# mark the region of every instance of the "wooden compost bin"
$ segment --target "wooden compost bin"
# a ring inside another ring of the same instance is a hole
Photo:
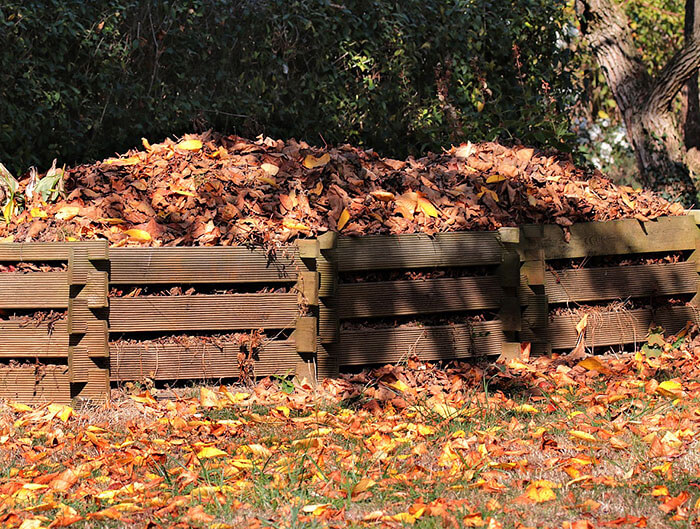
[[[552,225],[502,229],[498,231],[343,238],[330,233],[278,249],[275,255],[244,247],[166,248],[108,248],[105,241],[0,245],[0,261],[64,264],[54,272],[0,273],[0,396],[25,401],[109,398],[110,381],[140,380],[215,379],[239,376],[240,343],[235,340],[193,344],[152,338],[185,335],[263,331],[266,337],[254,354],[255,376],[298,374],[312,379],[335,375],[341,367],[396,362],[413,355],[428,361],[516,353],[522,340],[532,342],[534,352],[571,349],[578,339],[576,311],[564,316],[551,309],[624,300],[689,298],[698,294],[698,243],[700,232],[693,216],[663,218],[643,223],[633,219],[571,225],[569,241],[561,227]],[[699,322],[694,303],[609,312],[603,308],[589,319],[584,345],[592,347],[641,343],[653,322],[673,333],[690,321]],[[110,288],[154,287],[219,287],[229,293],[162,296],[148,295],[110,296]],[[683,257],[667,263],[568,267],[563,259],[679,255]],[[62,310],[65,317],[54,322],[7,319],[13,311]],[[418,271],[423,279],[386,279],[386,271]],[[448,269],[448,277],[429,274]],[[449,323],[434,323],[436,315]]]
[[[520,298],[524,307],[520,339],[531,342],[534,352],[545,353],[555,350],[568,350],[576,345],[578,337],[576,326],[583,313],[557,314],[552,309],[558,307],[574,308],[580,304],[599,305],[615,301],[647,301],[652,308],[607,311],[602,308],[590,312],[584,338],[586,348],[643,343],[652,324],[661,326],[669,333],[676,333],[690,321],[698,324],[697,299],[699,262],[697,248],[700,235],[694,215],[679,217],[665,217],[647,223],[631,219],[576,224],[570,227],[570,241],[566,240],[563,230],[556,226],[522,226],[517,247],[521,262]],[[605,257],[634,259],[643,256],[660,257],[680,253],[683,257],[677,262],[617,266],[567,267],[552,267],[553,262],[571,259]],[[692,298],[691,303],[674,305],[663,304],[671,298]]]

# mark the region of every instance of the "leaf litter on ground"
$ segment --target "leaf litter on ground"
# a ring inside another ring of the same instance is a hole
[[[700,338],[695,328],[686,335],[652,339],[661,352],[649,357],[642,352],[593,357],[571,362],[569,357],[530,357],[525,346],[521,357],[499,363],[451,363],[440,367],[412,358],[399,365],[381,367],[326,380],[315,388],[303,380],[265,379],[250,387],[206,386],[173,390],[114,390],[111,404],[80,409],[50,403],[32,407],[11,401],[0,405],[0,525],[19,528],[116,526],[121,527],[405,527],[563,528],[630,527],[685,527],[698,524],[700,512],[700,411]]]

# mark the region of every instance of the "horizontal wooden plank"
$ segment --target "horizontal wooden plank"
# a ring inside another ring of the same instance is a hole
[[[202,379],[235,378],[239,376],[238,354],[241,348],[238,344],[229,342],[220,345],[206,344],[189,346],[178,344],[122,344],[114,342],[110,344],[111,372],[111,379],[117,381],[152,379],[157,380]],[[255,376],[261,376],[293,374],[299,358],[293,340],[268,341],[255,359]]]
[[[433,238],[424,234],[384,235],[357,237],[339,237],[335,251],[339,272],[368,270],[466,266],[475,265],[493,265],[501,263],[503,248],[499,240],[498,232],[461,232],[436,234]]]
[[[504,295],[496,276],[476,277],[442,278],[438,279],[351,283],[338,285],[338,314],[340,319],[379,317],[454,312],[459,311],[497,309]]]
[[[546,292],[549,303],[565,303],[573,301],[582,301],[620,299],[651,296],[665,296],[694,293],[697,291],[698,276],[695,262],[652,264],[627,266],[547,271],[545,276],[546,284]]]
[[[338,360],[341,365],[358,365],[396,362],[414,355],[424,360],[445,360],[475,356],[500,354],[503,341],[500,321],[489,321],[470,324],[458,324],[446,326],[413,327],[403,326],[379,329],[364,329],[348,331],[341,331]]]
[[[111,271],[110,284],[167,284],[184,283],[188,284],[215,283],[263,282],[294,282],[299,271],[306,270],[298,256],[298,249],[292,246],[278,249],[274,260],[269,260],[264,250],[239,247],[139,248],[114,248],[110,250]]]
[[[18,273],[0,273],[0,308],[7,309],[27,309],[64,308],[68,307],[69,289],[66,272],[34,272],[26,274]]]
[[[640,347],[645,341],[648,330],[652,324],[662,326],[668,334],[674,334],[684,327],[688,320],[700,324],[700,319],[697,309],[687,306],[661,308],[655,311],[648,309],[639,309],[627,311],[589,314],[585,338],[585,347],[594,347],[629,344],[637,343]],[[521,335],[524,341],[538,342],[549,339],[553,349],[570,349],[575,346],[577,339],[576,325],[581,317],[573,315],[551,317],[545,337],[540,333],[536,334],[529,330],[524,329]]]
[[[51,332],[47,323],[36,324],[32,323],[24,323],[17,321],[1,321],[0,326],[0,358],[6,359],[27,357],[36,358],[68,358],[69,336],[67,330],[66,321],[59,321],[54,324]]]
[[[200,330],[232,330],[266,328],[273,329],[293,328],[298,312],[297,293],[267,294],[209,295],[169,297],[148,296],[128,298],[111,298],[109,313],[110,332],[134,332]]]
[[[570,226],[570,242],[566,241],[563,228],[556,225],[544,225],[542,243],[546,259],[578,258],[588,256],[680,251],[695,249],[695,241],[700,236],[700,232],[692,216],[680,216],[676,217],[663,217],[647,222],[641,222],[635,219],[625,219],[602,222],[580,223]],[[527,247],[533,243],[522,238],[518,247],[522,258],[527,252]]]
[[[95,240],[91,241],[65,242],[10,243],[6,243],[0,244],[0,261],[22,262],[41,261],[68,261],[74,248],[85,250],[89,259],[104,259],[107,255],[107,241],[103,240]]]
[[[68,366],[54,366],[48,365],[36,368],[32,366],[10,367],[0,367],[0,398],[10,399],[27,404],[34,404],[47,401],[65,404],[69,404],[71,400],[71,390],[68,375]]]

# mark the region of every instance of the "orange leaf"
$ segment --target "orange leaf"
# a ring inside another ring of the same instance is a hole
[[[356,483],[351,492],[351,496],[353,497],[359,494],[368,490],[375,485],[377,485],[375,481],[369,478],[362,478]]]
[[[385,202],[390,202],[396,199],[395,194],[390,192],[382,190],[375,190],[369,194],[378,200]]]
[[[55,214],[55,218],[66,221],[72,219],[78,215],[80,211],[80,208],[76,206],[64,206]]]
[[[691,495],[686,491],[682,491],[681,493],[674,497],[669,497],[658,507],[667,514],[677,509],[686,502],[687,502]]]
[[[208,523],[212,522],[216,517],[212,515],[206,513],[202,505],[198,505],[190,508],[185,515],[186,519],[191,522]]]
[[[556,499],[556,495],[552,488],[555,484],[547,480],[536,480],[529,484],[526,490],[526,496],[535,503],[540,503],[554,500]]]
[[[347,209],[346,207],[342,212],[338,221],[337,225],[337,229],[340,231],[346,225],[350,218],[350,214]]]
[[[306,168],[311,169],[323,166],[327,164],[331,159],[329,154],[326,153],[319,157],[316,157],[312,155],[307,155],[304,159],[303,164]]]

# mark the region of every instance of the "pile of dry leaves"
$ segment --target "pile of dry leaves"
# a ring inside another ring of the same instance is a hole
[[[144,245],[150,246],[255,244],[270,247],[298,237],[312,237],[331,229],[347,235],[488,230],[530,222],[570,225],[575,222],[633,217],[642,220],[683,213],[681,205],[670,203],[648,192],[614,185],[599,173],[587,174],[564,157],[520,147],[510,148],[495,143],[467,144],[418,159],[392,160],[348,145],[325,149],[313,148],[303,142],[261,138],[256,141],[208,133],[153,145],[143,140],[144,150],[66,170],[63,183],[64,197],[47,206],[39,193],[31,193],[31,179],[21,182],[17,194],[27,196],[25,208],[0,227],[0,237],[17,242],[107,238],[113,246]]]

